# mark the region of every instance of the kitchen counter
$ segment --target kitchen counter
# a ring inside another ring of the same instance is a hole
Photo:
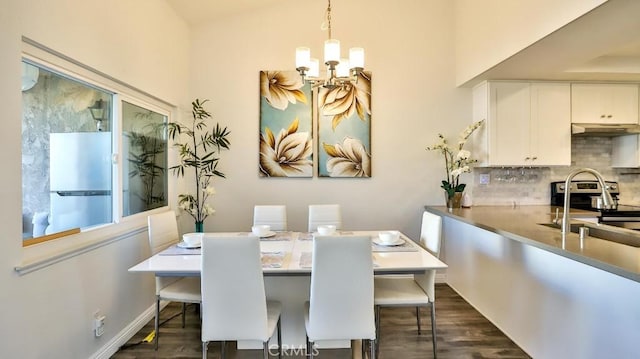
[[[640,248],[586,236],[581,246],[579,235],[570,233],[563,244],[561,230],[537,224],[553,222],[556,207],[542,205],[537,206],[477,206],[449,211],[444,207],[426,207],[427,211],[443,216],[441,257],[447,263],[446,282],[468,302],[516,343],[533,358],[637,358],[640,333],[640,269]],[[596,219],[596,213],[571,209],[572,221]],[[600,226],[610,229],[615,227],[588,223],[589,227]]]
[[[450,212],[446,207],[440,207],[424,206],[427,211],[443,216],[449,217],[500,235],[513,240],[542,249],[635,281],[640,283],[640,248],[617,243],[592,237],[586,237],[582,244],[578,234],[571,233],[567,236],[563,248],[562,237],[560,230],[539,225],[539,223],[549,223],[553,221],[557,207],[546,205],[533,205],[529,206],[519,206],[515,208],[508,206],[475,206],[471,208],[454,209]],[[597,214],[593,212],[571,209],[570,213],[573,222],[595,218]],[[560,208],[560,218],[562,218],[562,208]]]

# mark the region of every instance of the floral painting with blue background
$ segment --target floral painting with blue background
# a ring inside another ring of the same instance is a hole
[[[318,122],[318,176],[323,177],[371,177],[371,72],[365,72],[358,75],[358,82],[345,84],[331,89],[320,88],[318,92],[318,107],[319,111]]]
[[[260,71],[260,135],[259,158],[259,173],[261,177],[313,177],[312,109],[311,85],[303,82],[297,71]]]

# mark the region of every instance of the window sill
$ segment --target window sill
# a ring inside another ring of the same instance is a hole
[[[21,263],[13,269],[20,275],[23,275],[40,270],[54,264],[94,250],[129,237],[139,233],[145,232],[147,226],[146,217],[139,217],[131,220],[109,225],[89,231],[70,235],[66,237],[29,246],[23,249],[23,257]]]

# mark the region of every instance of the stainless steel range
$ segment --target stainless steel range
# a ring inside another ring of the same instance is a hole
[[[600,223],[631,229],[640,230],[640,206],[634,206],[618,204],[618,200],[620,193],[618,183],[611,181],[606,181],[607,188],[614,199],[614,205],[610,208],[602,208],[601,190],[600,185],[597,181],[572,181],[570,195],[570,207],[573,208],[599,212],[598,219]],[[563,206],[565,190],[565,182],[551,182],[551,205],[558,206]]]

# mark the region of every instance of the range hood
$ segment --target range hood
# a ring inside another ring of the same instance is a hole
[[[606,124],[584,123],[572,123],[572,135],[577,136],[618,136],[636,134],[640,134],[640,125],[636,124]]]

